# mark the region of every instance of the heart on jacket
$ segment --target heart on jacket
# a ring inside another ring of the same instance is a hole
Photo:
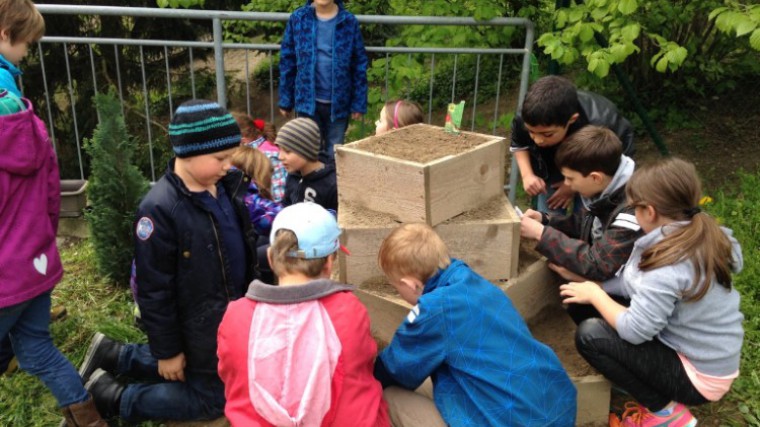
[[[47,265],[48,262],[46,254],[41,254],[41,255],[33,260],[34,267],[36,271],[43,275],[46,275]]]

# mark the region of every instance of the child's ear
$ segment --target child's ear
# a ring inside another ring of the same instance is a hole
[[[337,255],[338,254],[334,253],[327,257],[326,261],[322,269],[322,277],[326,278],[330,278],[332,274],[334,263],[337,256]]]
[[[418,279],[411,277],[405,277],[400,279],[401,284],[405,287],[413,291],[416,295],[421,295],[424,288],[423,283]]]
[[[598,172],[595,171],[590,173],[591,179],[592,177],[593,182],[598,183],[604,182],[603,181],[604,176],[599,172]]]
[[[266,250],[267,258],[269,265],[271,266],[273,265],[272,261],[271,250],[272,250],[270,245]]]
[[[575,112],[568,121],[568,125],[575,123],[577,121],[579,117],[579,113]]]

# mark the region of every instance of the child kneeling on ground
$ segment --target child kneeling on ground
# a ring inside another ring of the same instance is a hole
[[[699,208],[701,185],[693,164],[672,157],[638,170],[627,184],[626,192],[630,205],[635,207],[638,223],[646,234],[638,239],[619,279],[600,284],[588,281],[564,284],[559,288],[566,304],[591,304],[602,316],[592,317],[579,324],[576,334],[576,345],[580,354],[596,369],[611,381],[632,395],[637,402],[627,403],[622,422],[624,426],[665,426],[692,427],[698,423],[685,404],[696,405],[721,399],[738,375],[743,333],[739,294],[732,284],[731,272],[741,271],[743,261],[741,248],[729,229],[721,228],[713,218]],[[626,307],[613,300],[605,290],[612,288],[630,300],[630,306]],[[612,417],[610,425],[615,427],[620,421]]]
[[[574,426],[576,414],[576,390],[553,351],[533,338],[525,323],[504,293],[472,270],[462,261],[450,258],[445,244],[432,228],[423,224],[405,224],[391,232],[381,245],[378,257],[380,266],[402,298],[414,306],[395,334],[389,346],[380,353],[375,363],[375,376],[387,388],[384,392],[394,426],[553,426]],[[413,392],[428,376],[432,377],[434,402]]]
[[[270,264],[279,279],[279,286],[272,286],[256,280],[251,283],[245,297],[230,304],[218,331],[219,374],[225,384],[226,405],[225,414],[233,426],[389,426],[389,420],[381,386],[372,376],[373,362],[378,348],[370,333],[369,318],[366,309],[352,292],[353,286],[337,283],[330,279],[339,246],[340,231],[334,216],[316,203],[299,203],[283,209],[273,222],[268,253]]]

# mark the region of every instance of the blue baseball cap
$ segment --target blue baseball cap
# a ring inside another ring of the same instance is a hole
[[[310,202],[303,202],[286,207],[276,216],[273,222],[270,237],[270,242],[274,242],[278,231],[284,229],[292,231],[296,235],[298,242],[298,250],[287,254],[291,257],[307,259],[324,258],[340,249],[347,253],[349,252],[340,245],[339,238],[341,231],[338,226],[335,216],[318,204]]]

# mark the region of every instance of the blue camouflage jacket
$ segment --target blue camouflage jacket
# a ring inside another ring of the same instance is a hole
[[[293,12],[287,24],[281,45],[280,62],[279,105],[281,109],[313,116],[316,108],[316,56],[317,16],[311,0],[307,0],[306,4]],[[344,9],[342,0],[336,0],[339,10],[337,16],[333,46],[333,86],[331,120],[345,119],[353,112],[365,114],[367,109],[367,71],[368,61],[359,25],[356,17]]]

